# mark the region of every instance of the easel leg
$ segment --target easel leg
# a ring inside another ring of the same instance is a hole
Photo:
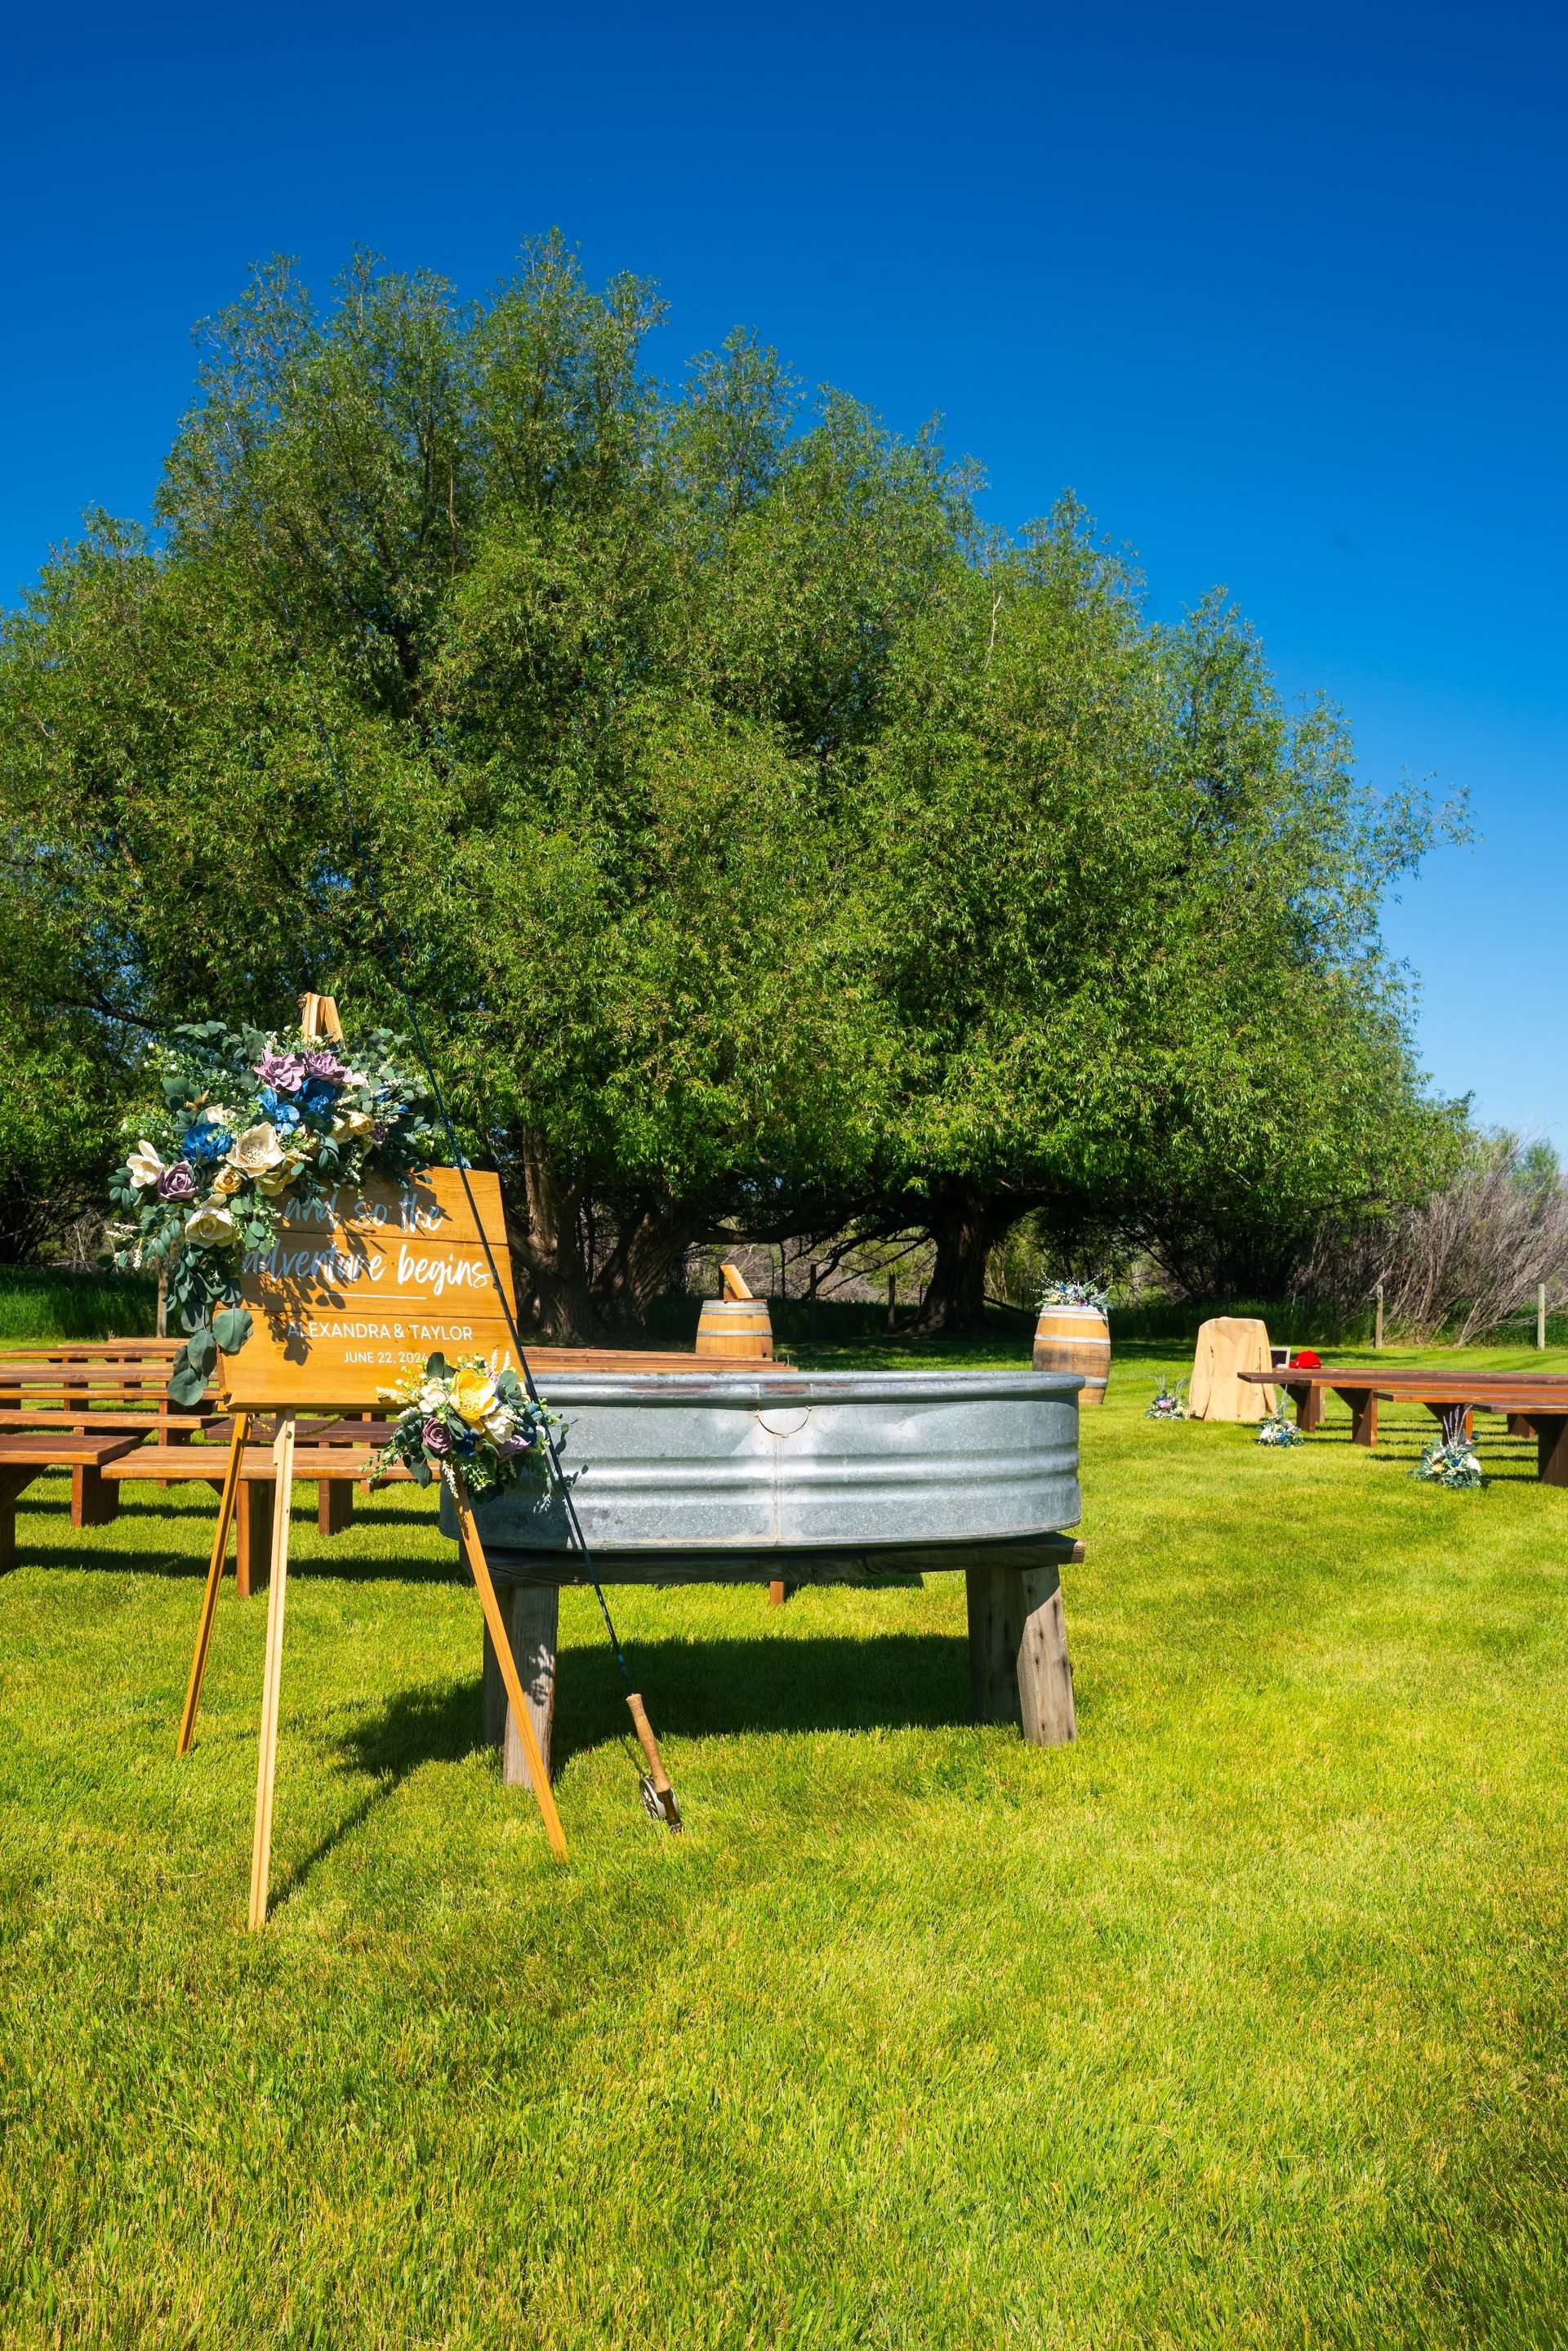
[[[239,1487],[244,1447],[248,1429],[248,1415],[236,1416],[224,1485],[176,1754],[183,1757],[190,1748],[209,1648],[227,1546],[228,1535]]]
[[[464,1549],[476,1582],[486,1625],[507,1691],[515,1727],[552,1850],[559,1860],[567,1859],[567,1844],[514,1657],[508,1628],[504,1621],[465,1488],[458,1478],[453,1489]]]
[[[286,1597],[287,1555],[295,1443],[295,1414],[290,1410],[281,1415],[274,1445],[275,1492],[263,1699],[259,1742],[257,1790],[248,1918],[250,1931],[257,1930],[266,1923],[269,1887],[271,1833]]]

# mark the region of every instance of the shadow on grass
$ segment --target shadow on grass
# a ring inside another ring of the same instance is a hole
[[[394,1695],[376,1716],[335,1741],[343,1764],[374,1781],[339,1820],[277,1880],[273,1897],[275,1910],[293,1897],[330,1855],[359,1830],[394,1794],[403,1780],[426,1762],[460,1761],[478,1746],[480,1734],[480,1686],[476,1677],[439,1687],[414,1688]]]
[[[639,1642],[632,1661],[634,1677],[650,1699],[660,1736],[671,1740],[725,1739],[752,1734],[897,1729],[964,1724],[970,1719],[967,1640],[932,1634],[880,1635],[862,1640],[818,1635],[800,1639]],[[317,1869],[424,1764],[458,1761],[476,1750],[481,1740],[481,1684],[477,1677],[402,1691],[335,1741],[343,1766],[373,1780],[342,1815],[277,1882],[273,1905],[279,1907],[302,1890]],[[630,1737],[622,1687],[607,1650],[597,1647],[563,1650],[558,1688],[551,1776],[571,1758]]]
[[[888,1634],[862,1639],[818,1635],[803,1638],[638,1641],[631,1662],[634,1679],[653,1703],[661,1734],[682,1739],[729,1738],[756,1733],[867,1730],[962,1724],[970,1719],[967,1645],[963,1635]],[[480,1685],[477,1676],[445,1687],[398,1693],[375,1715],[345,1734],[339,1744],[346,1764],[382,1778],[390,1787],[424,1762],[456,1760],[475,1750],[481,1739]],[[626,1737],[629,1726],[622,1687],[609,1651],[597,1646],[562,1649],[559,1674],[552,1762],[555,1772],[573,1755]]]

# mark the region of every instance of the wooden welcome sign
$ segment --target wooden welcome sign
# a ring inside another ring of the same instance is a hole
[[[358,1409],[386,1404],[385,1391],[399,1386],[436,1351],[454,1360],[481,1355],[494,1370],[521,1369],[506,1317],[516,1313],[498,1177],[492,1173],[467,1171],[472,1210],[458,1170],[433,1167],[396,1184],[380,1180],[341,1189],[316,1209],[289,1208],[269,1252],[247,1256],[241,1276],[242,1302],[252,1316],[252,1332],[240,1351],[219,1358],[218,1380],[225,1410]]]
[[[222,1404],[235,1417],[177,1752],[190,1751],[232,1523],[254,1415],[276,1415],[271,1447],[275,1496],[249,1914],[253,1932],[267,1921],[297,1416],[301,1409],[332,1413],[389,1405],[388,1395],[438,1352],[452,1361],[480,1355],[496,1370],[523,1370],[507,1320],[515,1306],[498,1179],[489,1174],[431,1168],[403,1181],[346,1186],[316,1207],[285,1212],[272,1249],[246,1259],[240,1289],[253,1325],[242,1348],[217,1359]],[[564,1861],[566,1842],[463,1479],[455,1472],[452,1487],[462,1537],[551,1848]],[[301,1005],[304,1034],[342,1038],[332,999],[311,995]]]

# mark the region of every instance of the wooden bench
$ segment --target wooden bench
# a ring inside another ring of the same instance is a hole
[[[318,1485],[318,1526],[324,1537],[337,1534],[351,1523],[353,1484],[368,1480],[374,1463],[377,1433],[373,1425],[337,1424],[351,1433],[340,1437],[317,1433],[295,1447],[295,1479]],[[269,1573],[275,1481],[272,1450],[268,1442],[246,1445],[235,1509],[237,1593],[244,1598],[266,1588]],[[104,1473],[113,1480],[149,1479],[163,1483],[203,1481],[221,1494],[229,1448],[210,1443],[173,1447],[147,1444],[111,1463]],[[390,1474],[393,1480],[408,1479],[411,1473],[398,1466]]]
[[[106,1481],[106,1473],[119,1458],[135,1451],[141,1440],[135,1435],[90,1436],[68,1432],[14,1432],[0,1436],[0,1573],[16,1564],[16,1514],[18,1497],[38,1477],[52,1469],[68,1468],[71,1471],[71,1524],[78,1528],[107,1523],[117,1515],[118,1491]]]
[[[1281,1385],[1296,1404],[1298,1425],[1309,1432],[1321,1426],[1324,1392],[1333,1392],[1352,1409],[1352,1441],[1369,1447],[1376,1444],[1378,1401],[1419,1403],[1441,1424],[1457,1418],[1468,1439],[1474,1411],[1489,1411],[1507,1416],[1511,1435],[1533,1435],[1537,1442],[1538,1475],[1543,1483],[1568,1487],[1568,1378],[1562,1375],[1472,1372],[1457,1367],[1413,1367],[1396,1369],[1326,1366],[1305,1369],[1291,1365],[1266,1373],[1244,1373],[1240,1376],[1253,1384]]]

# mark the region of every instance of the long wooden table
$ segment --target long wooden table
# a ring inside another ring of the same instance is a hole
[[[1296,1404],[1298,1425],[1306,1432],[1321,1426],[1325,1394],[1333,1393],[1352,1412],[1352,1442],[1370,1447],[1377,1442],[1379,1401],[1420,1403],[1445,1426],[1457,1416],[1468,1437],[1474,1411],[1488,1411],[1507,1416],[1511,1434],[1533,1436],[1537,1440],[1539,1477],[1543,1483],[1568,1487],[1568,1376],[1522,1373],[1490,1373],[1444,1366],[1390,1367],[1289,1365],[1239,1374],[1250,1384],[1281,1386]]]

